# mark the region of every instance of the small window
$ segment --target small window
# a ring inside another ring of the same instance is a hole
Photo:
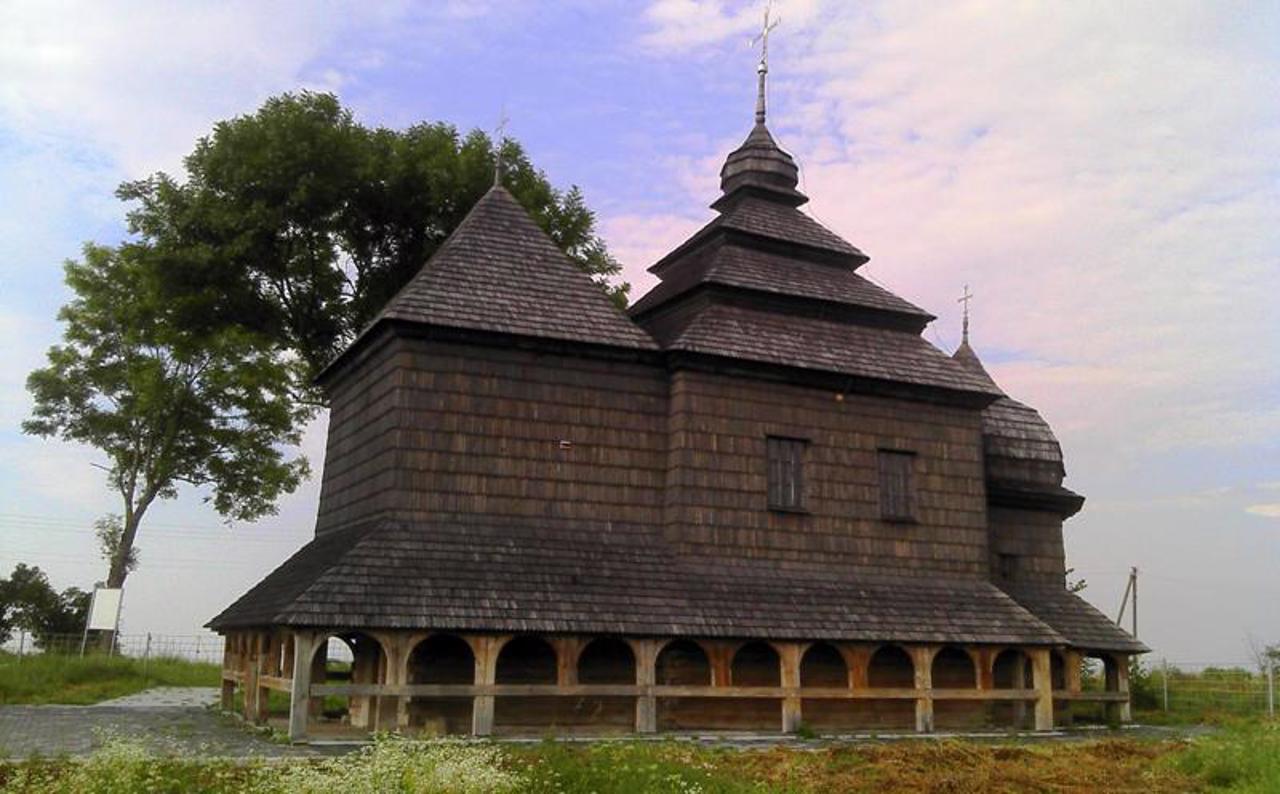
[[[881,513],[883,519],[897,521],[914,521],[916,517],[916,502],[914,488],[913,473],[915,454],[910,452],[887,450],[880,450],[879,455],[879,474]]]
[[[1003,581],[1012,581],[1017,578],[1019,565],[1019,556],[1007,553],[999,553],[997,557],[998,569],[999,578]]]
[[[775,510],[803,510],[803,458],[807,444],[805,440],[771,436],[767,438],[768,492],[768,508]]]

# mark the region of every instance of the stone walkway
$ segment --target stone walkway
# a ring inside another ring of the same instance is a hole
[[[219,689],[212,687],[156,687],[137,693],[95,704],[92,708],[204,708],[217,702],[219,697]]]

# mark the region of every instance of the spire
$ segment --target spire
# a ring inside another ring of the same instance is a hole
[[[769,21],[772,8],[772,0],[766,0],[763,22],[761,31],[751,42],[753,46],[759,42],[761,46],[761,57],[757,68],[758,78],[758,91],[755,118],[756,125],[764,125],[766,118],[766,81],[768,70],[768,39],[770,32],[781,22],[780,18]]]
[[[506,113],[504,104],[500,112],[500,117],[497,125],[495,129],[494,142],[495,163],[494,168],[494,186],[500,186],[502,175],[502,151],[506,136],[505,135],[506,126],[510,120]]]
[[[730,202],[730,197],[743,193],[755,194],[794,207],[805,203],[808,199],[796,189],[799,181],[799,170],[792,157],[780,148],[766,126],[766,85],[768,70],[768,42],[770,34],[779,23],[781,19],[771,18],[772,2],[767,2],[761,32],[751,40],[752,46],[760,44],[761,52],[757,67],[757,95],[754,126],[741,146],[729,155],[721,171],[721,185],[724,195],[712,206],[719,210]]]

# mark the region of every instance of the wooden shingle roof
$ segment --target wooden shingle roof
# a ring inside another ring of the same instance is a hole
[[[611,303],[603,291],[554,244],[506,189],[495,185],[478,203],[425,266],[386,306],[377,318],[633,348],[654,349],[654,342]]]
[[[1075,646],[1087,649],[1128,653],[1147,653],[1150,649],[1116,624],[1079,596],[1058,585],[1026,583],[1004,587],[1011,597],[1053,628]]]
[[[640,526],[590,525],[546,518],[531,523],[460,517],[428,523],[386,522],[324,535],[311,542],[208,624],[218,630],[255,625],[466,630],[487,631],[922,642],[1064,644],[1063,637],[987,581],[971,578],[895,576],[834,565],[782,569],[767,561],[726,558],[708,560],[676,556],[657,530]]]

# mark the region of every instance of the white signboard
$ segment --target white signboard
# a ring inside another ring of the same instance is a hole
[[[118,624],[119,612],[121,603],[122,589],[98,588],[93,592],[87,630],[115,630]]]

